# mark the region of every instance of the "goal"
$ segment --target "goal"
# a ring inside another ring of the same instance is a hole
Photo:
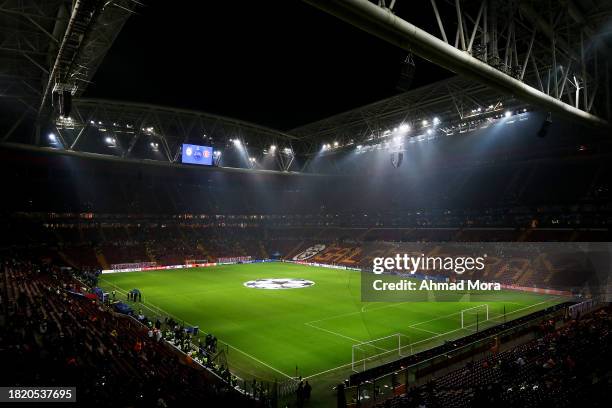
[[[391,361],[396,358],[403,356],[403,352],[410,346],[407,341],[402,339],[407,336],[397,333],[391,335],[355,344],[352,347],[352,370],[355,372],[361,372],[378,365]]]
[[[482,323],[489,320],[489,304],[483,304],[469,308],[460,311],[461,319],[461,328],[474,331],[477,331]]]

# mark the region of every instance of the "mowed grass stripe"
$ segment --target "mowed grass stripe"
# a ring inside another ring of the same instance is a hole
[[[360,278],[357,272],[282,263],[261,263],[188,269],[123,273],[103,275],[103,280],[124,290],[140,288],[146,302],[156,306],[186,322],[199,326],[203,331],[213,333],[221,340],[265,363],[268,367],[249,367],[250,371],[265,370],[260,376],[267,378],[277,376],[279,372],[293,375],[297,365],[300,374],[305,376],[350,363],[353,340],[366,341],[396,333],[403,333],[413,342],[425,342],[436,333],[445,333],[460,328],[459,311],[476,304],[453,302],[412,302],[389,304],[362,303],[360,299]],[[268,290],[247,288],[243,285],[245,281],[264,278],[302,278],[314,281],[314,286],[302,289]],[[506,312],[544,300],[545,296],[504,291],[499,298],[506,302]],[[248,366],[248,362],[238,360],[244,357],[230,351],[230,365]],[[488,301],[492,317],[501,310],[500,304]]]

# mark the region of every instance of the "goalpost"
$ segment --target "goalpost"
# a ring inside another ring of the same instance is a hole
[[[480,323],[484,322],[489,320],[489,305],[487,304],[480,305],[465,309],[460,310],[461,320],[461,328],[469,330],[477,331]]]
[[[381,364],[394,358],[403,356],[402,349],[409,346],[402,341],[402,337],[407,337],[399,332],[391,335],[355,344],[352,347],[352,371],[357,372],[364,371],[373,366]]]

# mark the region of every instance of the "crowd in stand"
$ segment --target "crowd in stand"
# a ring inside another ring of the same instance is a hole
[[[301,227],[291,227],[263,224],[250,227],[186,225],[175,222],[163,223],[164,227],[134,224],[128,220],[123,224],[115,220],[112,226],[82,223],[51,227],[47,225],[17,223],[7,230],[6,236],[28,235],[25,242],[13,242],[8,247],[21,251],[26,250],[36,257],[49,257],[81,269],[111,268],[111,264],[155,262],[159,265],[170,265],[183,264],[187,260],[207,260],[213,262],[222,257],[250,256],[254,259],[278,257],[289,258],[315,244],[326,244],[326,249],[315,261],[353,266],[369,260],[367,252],[356,251],[372,244],[394,242],[517,242],[521,241],[534,242],[566,241],[587,242],[607,242],[611,239],[609,231],[584,229],[541,230],[537,228],[480,229],[476,228],[419,228],[357,227],[343,228],[335,226]]]
[[[572,407],[579,406],[598,407],[609,406],[608,396],[612,390],[612,370],[609,365],[612,360],[612,322],[611,309],[607,307],[589,315],[578,317],[557,328],[550,324],[538,339],[500,353],[494,353],[484,359],[469,363],[464,367],[431,381],[421,387],[409,389],[405,395],[381,403],[380,408],[491,407]]]
[[[128,313],[141,323],[147,330],[147,337],[159,343],[163,340],[174,346],[194,361],[215,373],[233,388],[239,389],[238,378],[230,373],[228,367],[215,361],[215,357],[217,353],[217,338],[208,332],[202,341],[198,327],[186,327],[178,322],[173,317],[164,316],[162,321],[158,316],[155,320],[148,318],[141,307],[136,311],[132,311]],[[89,270],[70,269],[71,275],[83,281],[89,278],[90,288],[96,286],[98,282],[99,270],[93,276]],[[127,293],[127,300],[136,304],[142,302],[142,296],[140,290],[134,289]],[[112,290],[111,294],[104,299],[107,306],[116,305],[116,291]]]
[[[413,365],[439,355],[451,355],[466,346],[474,343],[479,340],[486,339],[513,328],[520,328],[526,323],[547,315],[553,312],[567,308],[570,303],[560,303],[510,321],[506,323],[500,324],[454,340],[448,341],[443,344],[409,356],[393,362],[381,365],[363,372],[353,374],[349,379],[352,384],[363,382],[404,367]]]
[[[153,327],[146,327],[131,318],[114,313],[83,291],[82,283],[72,278],[70,273],[54,266],[11,260],[0,261],[0,300],[0,357],[3,372],[11,374],[11,386],[77,386],[77,400],[86,401],[89,406],[182,407],[196,401],[214,406],[224,403],[233,406],[250,406],[255,403],[210,372],[193,363],[193,358],[177,352],[153,333]]]

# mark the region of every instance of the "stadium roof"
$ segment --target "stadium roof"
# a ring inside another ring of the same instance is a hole
[[[438,7],[435,0],[431,0],[431,13],[436,16],[437,25],[426,30],[408,22],[414,15],[412,7],[398,8],[395,0],[378,0],[377,5],[367,0],[304,0],[309,3],[371,34],[461,75],[487,85],[503,94],[516,96],[543,109],[592,124],[607,125],[611,114],[610,89],[610,48],[605,39],[612,12],[612,2],[608,0],[567,0],[562,2],[520,1],[488,1],[440,2]],[[421,5],[420,12],[428,7]]]
[[[439,122],[436,131],[448,134],[478,125],[482,121],[513,111],[542,107],[548,111],[558,106],[560,112],[601,122],[601,117],[610,117],[610,43],[606,36],[612,12],[612,0],[570,0],[549,3],[525,0],[516,2],[466,0],[461,2],[423,1],[422,9],[428,6],[438,25],[428,28],[429,47],[406,34],[404,20],[413,3],[379,0],[376,5],[365,0],[351,0],[346,3],[310,1],[323,8],[336,7],[326,10],[392,43],[463,75],[428,85],[355,109],[284,132],[227,117],[190,110],[127,102],[76,98],[71,117],[55,116],[52,121],[38,120],[36,138],[26,142],[44,146],[47,131],[60,140],[62,148],[79,151],[87,139],[107,135],[113,140],[120,138],[124,148],[114,154],[124,158],[139,158],[132,155],[134,147],[144,139],[159,148],[160,160],[176,161],[179,144],[189,142],[224,146],[238,138],[261,152],[275,145],[291,154],[279,155],[279,169],[290,169],[294,152],[309,155],[319,153],[322,144],[350,145],[381,137],[402,126],[426,130],[435,119]],[[16,137],[21,122],[32,123],[29,119],[49,111],[51,93],[61,91],[81,95],[124,24],[140,3],[134,0],[51,0],[43,2],[32,0],[5,0],[0,6],[0,29],[4,34],[0,43],[0,108],[18,118],[0,117],[1,141],[25,141]],[[347,17],[348,10],[338,11],[350,3],[358,16]],[[494,77],[508,83],[502,86],[490,80]],[[451,34],[449,26],[462,28]]]
[[[69,118],[58,118],[55,128],[62,140],[62,145],[69,150],[79,150],[84,140],[92,134],[101,132],[114,135],[123,134],[127,135],[127,145],[123,151],[122,157],[130,158],[131,151],[140,137],[160,142],[162,151],[168,161],[176,161],[182,143],[197,143],[214,146],[218,148],[227,145],[232,139],[239,139],[262,151],[272,145],[278,145],[279,149],[290,148],[297,139],[289,134],[244,121],[213,114],[184,109],[121,101],[114,101],[81,98],[74,101],[73,115]]]
[[[440,120],[441,128],[450,130],[453,125],[467,124],[481,117],[496,115],[507,110],[516,110],[526,108],[525,104],[511,97],[500,96],[499,92],[477,82],[459,76],[428,85],[355,109],[291,130],[290,133],[312,142],[331,143],[337,140],[340,144],[357,143],[372,136],[378,136],[405,123],[413,128],[420,126],[423,120],[430,122],[436,117]]]
[[[134,0],[114,0],[110,1],[90,0],[47,0],[43,1],[31,0],[5,0],[0,3],[0,97],[6,106],[6,112],[13,110],[10,106],[15,100],[25,108],[24,115],[33,112],[39,114],[51,107],[49,102],[52,91],[68,91],[74,95],[80,95],[90,82],[99,65],[126,21],[140,3]]]

